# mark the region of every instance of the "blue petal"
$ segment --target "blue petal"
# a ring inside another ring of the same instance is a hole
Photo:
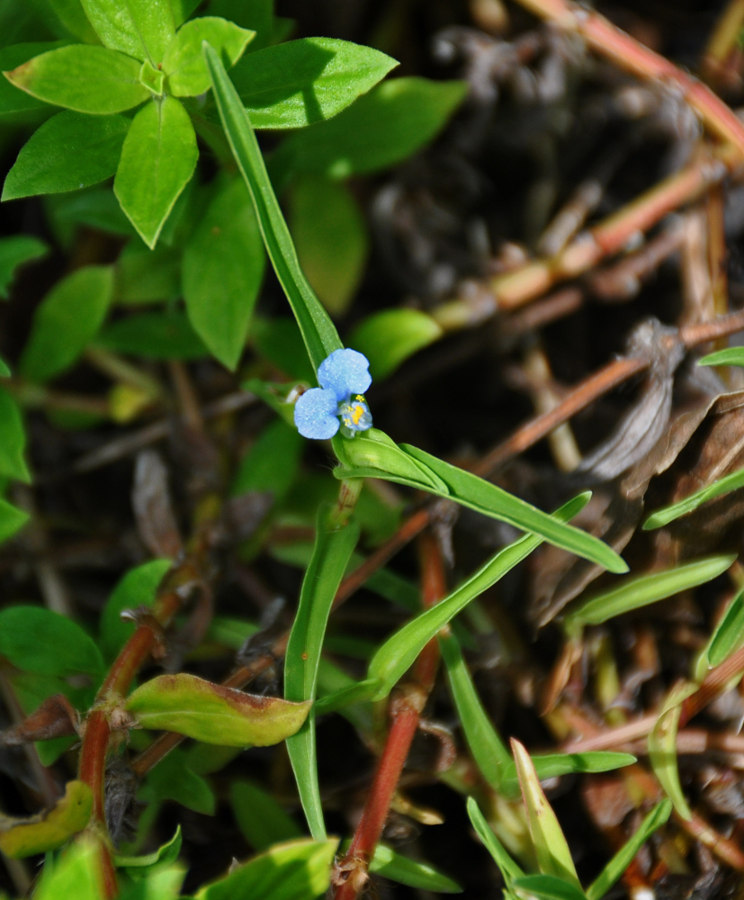
[[[372,380],[368,370],[369,362],[363,354],[351,349],[340,349],[331,353],[321,364],[318,370],[318,381],[322,388],[333,391],[336,398],[339,402],[348,398],[350,394],[364,394],[369,387]]]
[[[294,420],[297,428],[302,436],[313,439],[326,439],[334,436],[340,427],[340,423],[337,414],[338,405],[335,394],[332,390],[314,388],[305,392],[297,399],[294,409]]]

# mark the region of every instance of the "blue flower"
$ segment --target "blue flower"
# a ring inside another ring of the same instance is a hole
[[[300,434],[308,438],[317,439],[331,438],[340,430],[347,438],[372,427],[372,417],[363,395],[370,385],[369,362],[363,354],[351,349],[340,349],[331,353],[320,365],[317,375],[320,387],[311,389],[302,394],[295,403],[294,420]]]

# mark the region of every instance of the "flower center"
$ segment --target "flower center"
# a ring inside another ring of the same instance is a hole
[[[338,414],[345,429],[352,434],[369,429],[372,424],[372,417],[366,402],[361,395],[357,395],[352,399],[346,400],[340,403],[338,409]]]

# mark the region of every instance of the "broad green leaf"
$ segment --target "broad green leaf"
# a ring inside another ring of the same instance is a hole
[[[580,889],[580,884],[568,845],[555,815],[544,793],[528,753],[520,742],[512,737],[511,745],[531,837],[540,870],[544,874],[556,876]]]
[[[546,874],[530,874],[515,880],[511,888],[521,898],[528,900],[587,900],[584,892],[576,885],[557,876]]]
[[[379,440],[380,433],[372,429],[350,441],[334,438],[334,448],[341,464],[333,473],[338,479],[365,476],[386,479],[428,491],[454,501],[483,514],[506,522],[522,530],[538,535],[553,544],[599,564],[613,572],[626,572],[628,566],[611,548],[593,536],[562,522],[489,482],[410,445],[399,445],[399,456],[388,453],[383,457],[374,458],[372,440]],[[427,477],[417,480],[411,477],[411,468],[414,464]]]
[[[331,864],[338,845],[338,839],[333,838],[324,841],[296,840],[277,845],[241,865],[233,866],[225,877],[203,887],[194,895],[196,900],[235,900],[240,897],[252,900],[311,900],[324,894],[330,883]]]
[[[173,731],[204,742],[229,746],[266,746],[280,742],[300,728],[307,716],[310,703],[292,703],[275,698],[254,695],[219,685],[188,674],[157,676],[136,689],[125,702],[125,709],[134,716],[139,725],[144,728]]]
[[[402,308],[381,311],[366,318],[352,333],[348,344],[366,355],[370,362],[370,371],[374,379],[384,379],[408,358],[424,347],[439,339],[443,333],[441,326],[430,316],[419,310]]]
[[[287,138],[272,157],[271,170],[282,184],[290,177],[304,173],[320,174],[339,179],[388,167],[406,158],[429,142],[442,128],[465,96],[467,85],[463,82],[435,82],[420,78],[405,77],[384,82],[331,120],[319,123],[309,130],[300,132]]]
[[[677,813],[683,818],[689,820],[693,815],[682,790],[679,775],[676,743],[682,705],[685,700],[698,690],[694,683],[681,682],[672,689],[648,738],[649,759],[654,773],[672,802]]]
[[[180,854],[182,843],[181,827],[177,824],[174,836],[156,850],[150,853],[134,856],[115,854],[114,859],[116,866],[120,868],[141,869],[175,862]]]
[[[309,176],[296,180],[291,193],[290,224],[300,263],[311,285],[326,308],[336,317],[346,311],[361,280],[368,253],[368,240],[366,224],[353,196],[345,185],[319,176]],[[349,344],[365,352],[352,339]]]
[[[116,584],[100,615],[100,646],[106,658],[112,660],[120,650],[126,641],[134,632],[136,626],[133,618],[122,619],[122,613],[126,610],[134,611],[138,609],[151,607],[155,599],[157,588],[171,565],[171,561],[166,559],[156,559],[140,565],[127,572]]]
[[[30,337],[20,361],[19,367],[22,374],[33,381],[46,381],[72,366],[103,323],[113,294],[113,269],[108,266],[89,266],[75,271],[60,281],[44,299],[35,313]]]
[[[655,806],[645,818],[638,829],[628,841],[612,858],[605,866],[600,874],[586,890],[587,900],[602,900],[616,882],[624,873],[646,840],[662,825],[668,820],[673,806],[669,800],[665,799]]]
[[[217,53],[207,45],[204,50],[218,108],[224,130],[237,164],[250,191],[268,254],[300,328],[308,355],[315,370],[329,354],[342,346],[336,329],[312,290],[300,267],[291,237],[267,173],[263,158],[249,119]]]
[[[374,699],[381,699],[389,694],[396,683],[411,666],[429,640],[469,603],[494,584],[542,543],[542,539],[534,535],[527,535],[501,550],[460,586],[434,606],[421,613],[397,631],[382,644],[370,661],[367,680],[376,684]],[[555,514],[557,521],[574,516],[587,504],[590,495],[586,493],[578,496],[562,506]]]
[[[0,498],[0,543],[9,539],[18,532],[29,519],[28,513],[17,508],[5,500]]]
[[[94,339],[93,346],[124,354],[129,354],[163,360],[172,359],[187,360],[200,359],[208,356],[209,352],[203,342],[195,332],[184,313],[177,311],[163,311],[138,314],[119,319],[105,326]]]
[[[58,900],[65,897],[75,897],[75,900],[99,900],[105,895],[99,861],[100,847],[96,839],[91,836],[81,836],[56,858],[52,856],[47,857],[41,870],[38,882],[32,895],[33,900]]]
[[[138,60],[147,60],[155,67],[162,62],[166,50],[175,35],[175,26],[170,0],[81,0],[86,15],[104,46],[119,51]]]
[[[177,900],[181,897],[180,890],[186,874],[185,866],[181,863],[155,866],[142,877],[133,878],[129,883],[124,886],[118,896],[120,900]]]
[[[64,796],[59,799],[53,808],[42,813],[25,819],[16,819],[0,814],[0,851],[12,858],[20,858],[44,852],[56,848],[85,827],[89,820],[92,807],[92,794],[88,785],[81,781],[74,780],[67,783]]]
[[[501,791],[503,787],[504,777],[512,762],[508,749],[495,729],[490,718],[482,706],[467,668],[459,643],[454,636],[444,634],[439,637],[440,648],[445,665],[450,689],[470,752],[484,778],[496,791]]]
[[[698,360],[698,365],[733,365],[744,366],[744,347],[730,347],[706,355]]]
[[[186,762],[186,757],[183,751],[174,750],[151,771],[137,794],[137,800],[147,805],[165,800],[172,800],[184,807],[204,815],[214,815],[217,801],[214,792],[205,778],[193,771]]]
[[[33,58],[14,69],[3,74],[11,83],[35,97],[48,103],[89,114],[109,114],[121,112],[139,105],[149,97],[150,93],[139,81],[140,63],[128,56],[100,46],[74,44],[49,51]]]
[[[35,674],[68,677],[83,673],[97,680],[103,672],[103,661],[100,651],[90,636],[75,622],[57,613],[42,607],[26,605],[16,605],[0,610],[0,653],[17,668]]]
[[[18,404],[8,392],[0,388],[0,465],[0,477],[20,480],[26,483],[31,483],[31,476],[25,458],[26,437],[22,413]]]
[[[153,249],[163,226],[177,199],[192,177],[198,157],[196,138],[190,118],[179,101],[167,96],[160,100],[153,100],[137,113],[124,142],[121,157],[114,181],[114,191],[123,210],[147,245]]]
[[[251,317],[264,275],[265,257],[261,235],[248,191],[240,178],[228,182],[215,193],[201,221],[187,243],[184,252],[182,274],[183,292],[189,319],[194,329],[217,359],[230,369],[235,368],[244,349]]]
[[[11,282],[17,269],[27,262],[44,256],[48,251],[46,243],[38,238],[28,235],[14,235],[0,239],[0,299],[7,299]]]
[[[44,198],[44,204],[49,222],[59,243],[69,249],[74,245],[77,238],[77,227],[82,226],[91,227],[123,238],[135,238],[136,234],[131,224],[124,214],[112,190],[107,187],[95,187],[79,192],[57,195],[49,195]],[[137,239],[143,250],[148,249]]]
[[[473,797],[467,797],[467,812],[474,829],[496,863],[508,887],[512,885],[515,879],[523,877],[524,873],[516,861],[512,858],[493,832],[477,803]]]
[[[330,119],[379,82],[399,63],[387,55],[370,47],[326,37],[310,37],[282,43],[253,52],[243,59],[232,74],[232,80],[249,114],[254,128],[297,128]]]
[[[168,48],[163,60],[163,69],[167,76],[169,91],[176,96],[194,96],[206,92],[211,84],[202,52],[202,44],[205,40],[219,53],[226,68],[230,67],[236,63],[255,34],[255,32],[241,28],[233,22],[217,17],[204,17],[191,20],[180,28],[177,35]]]
[[[744,643],[744,587],[735,595],[714,631],[701,655],[711,668],[719,665]]]
[[[441,893],[461,893],[462,889],[457,882],[445,875],[429,864],[403,856],[384,844],[377,843],[375,847],[374,854],[369,866],[370,872],[384,877],[391,880],[420,890]]]
[[[314,380],[315,372],[305,351],[302,336],[294,319],[281,316],[267,317],[255,315],[251,329],[250,340],[257,353],[290,378],[308,382]]]
[[[128,119],[122,116],[104,116],[92,117],[78,112],[66,111],[57,114],[40,126],[22,148],[5,181],[2,196],[3,201],[31,195],[57,193],[81,189],[102,181],[113,175],[116,170],[125,136],[130,124]]]
[[[272,794],[253,781],[241,780],[232,782],[230,788],[230,799],[234,815],[242,834],[253,848],[258,851],[269,849],[273,844],[301,837],[301,832],[296,823],[278,802]]]
[[[569,633],[586,625],[597,625],[617,616],[661,600],[716,578],[728,569],[736,559],[735,555],[719,555],[705,558],[664,571],[623,579],[620,585],[611,590],[581,601],[565,618],[565,628]]]
[[[657,510],[646,519],[643,524],[643,530],[652,530],[663,526],[693,511],[704,503],[717,497],[738,489],[744,486],[744,467],[721,478],[691,494],[687,497],[675,503]]]
[[[315,544],[312,556],[303,581],[298,607],[290,634],[285,655],[284,692],[287,700],[312,702],[315,698],[318,670],[328,618],[335,595],[359,536],[359,526],[353,521],[339,527],[333,507],[321,506],[318,513]],[[318,841],[326,837],[318,778],[318,768],[315,740],[315,721],[312,712],[303,727],[286,742],[300,797],[311,835]]]
[[[7,78],[0,78],[0,121],[11,122],[20,118],[22,122],[38,117],[43,119],[51,111],[48,105],[16,87]],[[13,44],[0,49],[0,71],[5,72],[15,68],[44,52],[64,46],[65,42],[34,42],[32,43]]]

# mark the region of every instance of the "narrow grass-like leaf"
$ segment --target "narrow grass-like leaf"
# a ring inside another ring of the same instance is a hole
[[[510,765],[513,767],[512,759],[506,746],[492,724],[480,701],[469,673],[458,640],[453,635],[440,635],[439,641],[443,659],[446,667],[449,685],[469,749],[482,775],[495,790],[502,791],[504,775]]]
[[[708,366],[711,365],[733,365],[744,366],[744,347],[730,347],[706,355],[698,360],[698,365]]]
[[[582,890],[574,884],[555,875],[543,874],[532,874],[521,877],[514,882],[513,889],[521,897],[531,900],[586,900],[586,896]]]
[[[636,763],[636,757],[628,753],[605,751],[593,751],[591,752],[557,754],[531,755],[532,762],[539,779],[543,780],[568,774],[589,773],[597,773],[611,771]],[[518,782],[515,764],[511,760],[503,775],[504,787],[509,789],[512,783],[516,785]]]
[[[510,855],[493,832],[477,803],[473,797],[467,797],[467,813],[476,832],[496,863],[509,889],[512,885],[515,879],[523,877],[524,873],[518,864]]]
[[[318,669],[327,622],[333,600],[359,536],[359,527],[353,520],[341,528],[334,519],[333,509],[323,505],[318,512],[315,547],[303,581],[298,608],[290,634],[285,657],[285,699],[293,701],[313,701],[315,697]],[[287,739],[287,747],[303,808],[312,836],[318,840],[324,839],[326,835],[318,779],[314,717],[311,713],[301,730]]]
[[[403,856],[384,844],[378,843],[375,847],[374,854],[369,866],[370,872],[377,874],[396,882],[424,891],[447,893],[461,893],[462,889],[457,882],[448,877],[429,864]]]
[[[645,818],[636,832],[610,860],[599,875],[586,890],[587,900],[601,900],[624,873],[645,841],[662,825],[668,820],[673,806],[669,800],[665,799],[655,806]]]
[[[257,216],[269,257],[299,325],[310,360],[316,370],[327,356],[342,345],[335,327],[315,295],[301,269],[291,237],[267,173],[263,158],[249,119],[218,55],[209,45],[204,45],[204,51],[222,124],[237,164],[252,196]]]
[[[663,787],[677,812],[684,819],[691,819],[692,813],[682,790],[678,771],[676,741],[682,703],[697,690],[697,685],[690,683],[680,683],[672,689],[648,738],[649,761],[657,778]]]
[[[380,455],[372,444],[383,433],[372,430],[352,441],[334,445],[341,464],[333,473],[338,478],[377,477],[431,492],[452,500],[490,517],[504,521],[522,530],[538,535],[547,541],[601,565],[611,572],[627,572],[627,565],[610,547],[595,537],[563,522],[487,481],[409,445],[395,445],[388,439],[390,445],[384,455]],[[393,453],[393,446],[400,452]]]
[[[527,751],[520,742],[512,737],[511,745],[530,832],[540,871],[544,874],[553,875],[570,883],[580,889],[580,884],[567,842],[553,810],[548,802]]]
[[[738,592],[729,605],[724,615],[716,627],[702,655],[707,659],[707,663],[712,667],[719,665],[744,643],[744,588]]]
[[[717,555],[698,560],[672,569],[641,576],[623,579],[622,583],[611,590],[582,601],[566,616],[565,626],[568,631],[587,625],[597,625],[617,616],[672,596],[682,591],[709,581],[725,572],[736,559],[736,555]]]
[[[704,503],[717,497],[738,489],[744,486],[744,468],[735,471],[694,492],[687,497],[673,504],[654,511],[643,523],[643,530],[652,530],[663,526],[691,512]]]
[[[533,551],[543,540],[535,535],[526,535],[500,551],[457,589],[434,606],[421,613],[396,632],[383,643],[372,658],[368,670],[368,678],[377,683],[374,699],[381,699],[387,695],[397,682],[413,663],[429,640],[470,602],[489,588]],[[588,502],[589,494],[582,494],[565,504],[554,514],[557,521],[577,514]]]

